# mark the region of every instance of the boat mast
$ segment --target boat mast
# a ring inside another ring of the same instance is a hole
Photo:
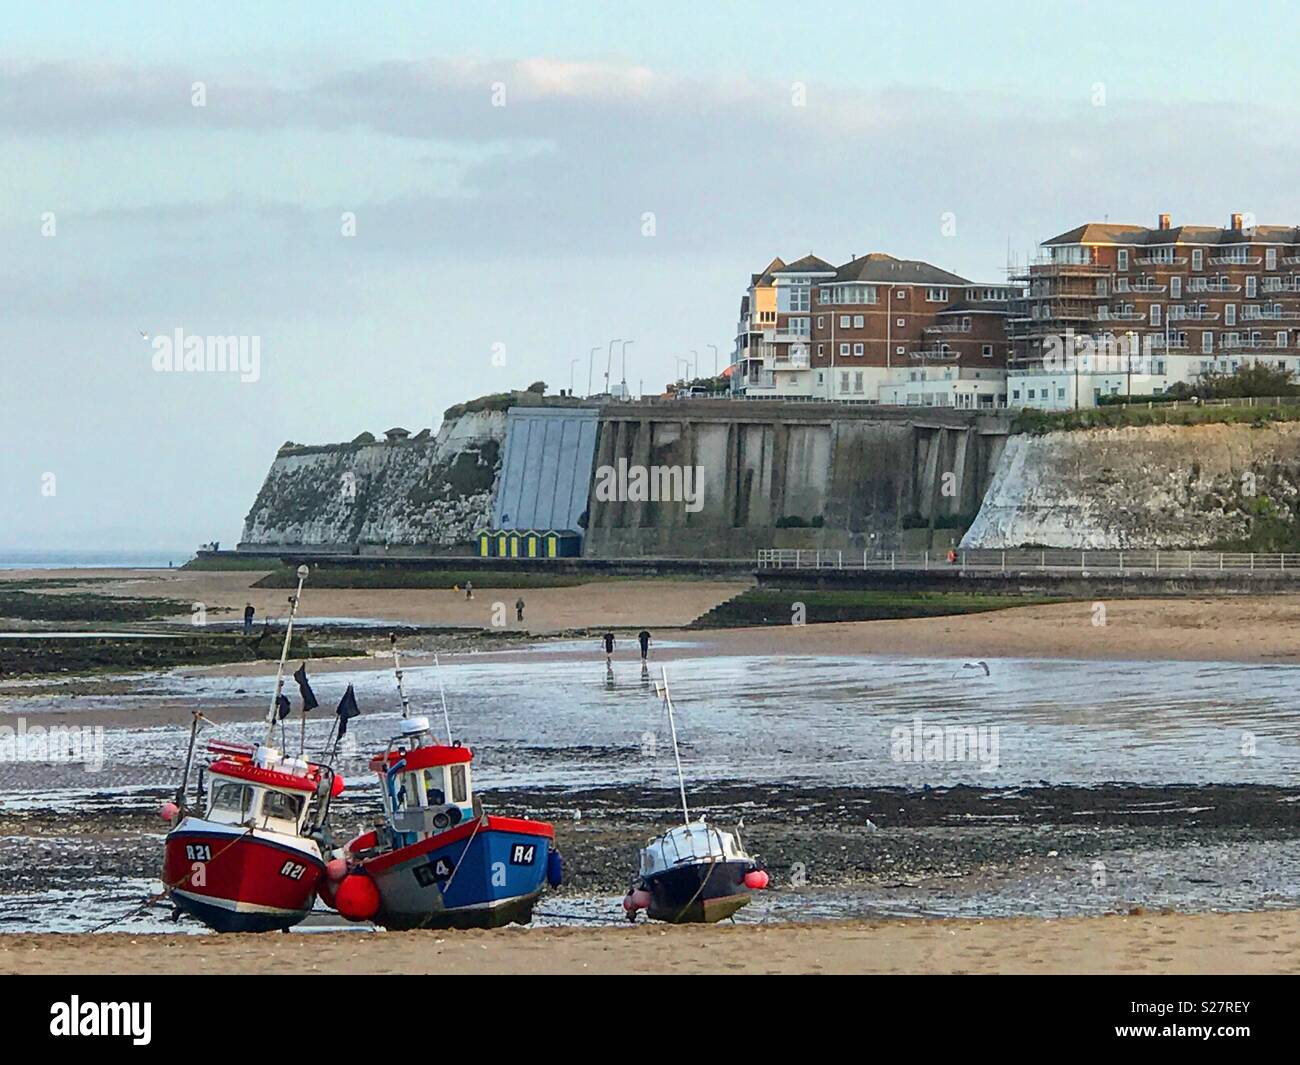
[[[438,681],[440,698],[447,738],[449,747],[453,743],[448,711],[438,655],[435,652],[434,656],[436,677]]]
[[[276,683],[270,706],[267,735],[265,745],[269,747],[274,739],[274,729],[277,718],[279,699],[282,693],[284,681],[284,668],[290,646],[292,631],[303,585],[309,573],[307,565],[300,565],[295,572],[298,578],[297,591],[290,601],[291,606],[281,655],[278,663]]]
[[[690,823],[690,817],[687,802],[683,773],[678,744],[673,707],[666,674],[666,666],[662,670],[662,692],[669,719],[675,759],[679,783],[680,794],[685,825]]]
[[[409,718],[409,701],[404,689],[403,678],[403,673],[401,669],[397,644],[397,635],[391,632],[390,637],[392,654],[397,685],[403,709],[402,715],[403,719]]]

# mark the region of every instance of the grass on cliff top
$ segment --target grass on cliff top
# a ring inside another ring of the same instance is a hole
[[[370,567],[313,567],[309,582],[312,587],[344,589],[427,589],[450,590],[454,587],[464,588],[467,581],[471,581],[476,590],[537,588],[573,586],[603,579],[618,579],[589,574],[567,574],[528,572],[517,570],[486,571],[445,569],[435,570],[394,566]],[[255,583],[254,588],[296,588],[297,580],[293,567],[280,566]]]
[[[1150,405],[1109,406],[1054,412],[1026,408],[1019,411],[1012,424],[1012,432],[1038,435],[1052,431],[1161,425],[1184,426],[1211,424],[1241,424],[1259,427],[1269,423],[1300,421],[1300,405],[1292,404],[1273,407],[1247,406],[1244,399],[1241,406],[1180,406],[1172,409],[1169,404],[1154,402]]]
[[[767,588],[760,587],[749,590],[715,608],[695,621],[691,628],[714,628],[759,625],[790,625],[794,616],[795,604],[803,603],[805,624],[848,621],[890,620],[961,615],[1032,605],[1050,604],[1069,601],[1069,597],[1038,597],[956,592],[912,592]]]

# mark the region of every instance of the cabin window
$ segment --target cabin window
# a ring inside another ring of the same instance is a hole
[[[212,792],[212,810],[236,814],[241,821],[248,817],[254,806],[254,789],[246,785],[236,783],[222,782],[214,785]]]
[[[451,801],[458,804],[467,801],[467,786],[465,766],[461,764],[450,766],[450,784],[452,797]]]
[[[424,771],[424,781],[427,798],[427,806],[442,805],[446,802],[443,790],[443,776],[441,770],[430,769]]]
[[[263,817],[281,819],[297,823],[301,813],[303,801],[302,797],[274,791],[268,791],[263,802]]]

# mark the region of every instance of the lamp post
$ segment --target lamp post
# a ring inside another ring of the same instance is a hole
[[[707,347],[712,348],[714,356],[714,377],[718,377],[718,366],[719,350],[717,345],[711,343],[706,345]]]
[[[625,340],[621,342],[622,344],[622,383],[624,390],[624,398],[627,398],[628,390],[627,391],[626,364],[626,348],[635,341],[631,340]]]
[[[612,365],[612,349],[614,344],[622,342],[618,339],[613,339],[609,341],[607,356],[607,367],[605,373],[605,393],[609,394],[609,385],[610,373]]]
[[[570,360],[570,396],[572,396],[574,392],[574,377],[576,364],[580,361],[577,357]]]
[[[591,393],[592,381],[592,373],[594,365],[594,357],[600,348],[594,346],[591,350],[589,358],[589,368],[588,385],[586,393],[586,396],[589,397]]]
[[[692,354],[694,357],[694,366],[692,380],[699,377],[698,362],[699,354],[697,350],[692,349]]]

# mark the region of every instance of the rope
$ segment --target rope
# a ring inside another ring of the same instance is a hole
[[[458,873],[459,869],[465,858],[471,845],[479,830],[487,820],[487,815],[485,814],[479,817],[462,853],[461,858],[455,865],[451,875],[441,889],[441,893],[445,899],[447,893],[455,878]]]
[[[164,886],[162,891],[149,896],[141,903],[131,910],[121,915],[90,929],[89,933],[95,933],[119,923],[146,910],[163,898],[172,890],[186,883],[194,873],[193,867],[186,875],[176,882],[169,884],[166,880],[162,881]],[[252,834],[255,829],[249,828],[218,851],[213,857],[208,860],[207,864],[214,862],[224,853],[247,836]]]
[[[718,860],[717,855],[711,855],[709,861],[709,870],[704,877],[692,898],[685,904],[677,914],[672,923],[677,923],[703,891],[710,878]]]

